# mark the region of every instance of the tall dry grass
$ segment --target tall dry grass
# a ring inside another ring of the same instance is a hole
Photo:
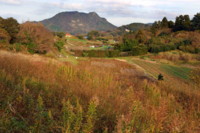
[[[56,60],[34,55],[15,54],[3,51],[0,51],[0,90],[1,88],[0,101],[1,105],[0,110],[0,130],[11,132],[88,132],[117,132],[121,133],[144,132],[199,132],[199,101],[196,99],[192,99],[193,95],[189,95],[185,94],[183,89],[183,94],[173,88],[168,89],[169,85],[164,83],[158,83],[140,75],[136,74],[138,70],[133,66],[126,63],[110,59],[96,59],[80,60],[78,65],[72,65],[66,62],[64,63]],[[191,103],[190,106],[183,105],[184,102]]]

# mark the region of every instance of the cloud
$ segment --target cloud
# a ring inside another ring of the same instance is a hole
[[[20,15],[26,19],[27,16],[33,20],[41,20],[52,16],[60,12],[67,11],[91,12],[95,11],[102,17],[104,17],[111,21],[118,26],[121,22],[125,23],[136,22],[134,21],[140,22],[138,21],[145,22],[151,22],[162,19],[165,15],[169,19],[174,20],[176,16],[182,14],[186,14],[193,15],[199,12],[200,2],[199,0],[0,0],[0,9],[1,7],[0,13],[1,15],[6,14],[16,13]]]
[[[16,5],[21,4],[22,1],[20,0],[0,0],[0,3],[11,4]]]

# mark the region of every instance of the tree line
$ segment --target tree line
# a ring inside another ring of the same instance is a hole
[[[54,37],[52,32],[51,32],[47,29],[40,23],[27,22],[20,24],[17,21],[17,20],[11,17],[12,18],[3,19],[5,18],[0,17],[0,46],[5,46],[2,48],[8,48],[12,50],[12,49],[16,51],[20,51],[24,49],[25,49],[30,53],[45,53],[53,49],[54,41]]]
[[[174,33],[176,31],[180,31],[184,30],[187,31],[200,30],[200,13],[197,13],[191,20],[189,15],[183,15],[177,16],[175,22],[171,21],[167,21],[169,20],[165,17],[161,20],[163,21],[155,21],[152,26],[152,31],[157,31],[155,30],[165,28],[169,28],[173,29]]]

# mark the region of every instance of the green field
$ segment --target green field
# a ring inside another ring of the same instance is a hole
[[[161,73],[163,76],[164,74],[165,79],[169,80],[167,79],[171,78],[176,78],[180,79],[187,80],[189,79],[190,73],[192,69],[191,68],[183,67],[175,65],[164,64],[160,63],[152,62],[148,62],[145,60],[141,60],[133,58],[134,59],[129,60],[130,63],[132,63],[136,64],[142,68],[149,74],[155,78],[157,78],[157,76]]]
[[[172,75],[179,78],[188,80],[190,75],[191,69],[190,68],[175,66],[162,64],[161,66],[161,70],[166,71],[164,72],[170,75]]]

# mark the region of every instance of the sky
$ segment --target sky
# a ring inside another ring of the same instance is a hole
[[[55,15],[60,12],[71,11],[76,11],[88,13],[91,12],[96,12],[100,16],[105,18],[114,25],[119,26],[129,24],[134,22],[151,23],[157,20],[161,20],[165,16],[170,20],[175,20],[176,16],[183,14],[188,14],[192,18],[196,13],[200,12],[200,0],[0,0],[0,16],[4,18],[13,17],[17,19],[20,24],[26,21],[38,21],[49,18]]]

